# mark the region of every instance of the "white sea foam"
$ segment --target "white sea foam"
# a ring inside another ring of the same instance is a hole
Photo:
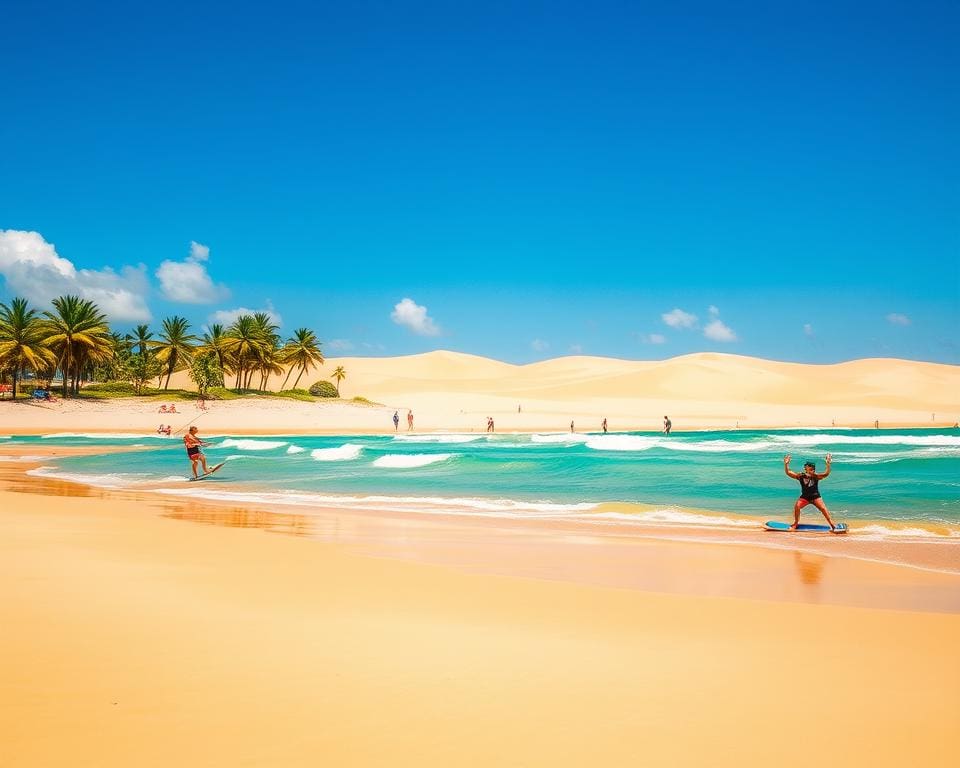
[[[171,495],[203,496],[212,500],[289,505],[301,507],[333,507],[357,510],[370,510],[440,514],[465,514],[498,517],[562,517],[577,516],[593,511],[598,505],[590,503],[575,503],[565,504],[542,501],[453,497],[386,496],[380,495],[357,496],[285,491],[275,492],[244,492],[207,489],[187,489],[160,488],[158,492]]]
[[[276,449],[288,445],[287,441],[274,441],[251,439],[228,438],[223,440],[220,444],[212,447],[231,447],[247,451],[263,451]]]
[[[358,458],[363,450],[363,446],[355,444],[348,443],[335,448],[317,449],[312,450],[310,456],[317,461],[346,461]]]
[[[12,463],[23,462],[31,462],[44,461],[53,458],[48,456],[26,455],[19,456],[0,456],[0,462]]]
[[[868,535],[879,538],[898,538],[902,537],[947,539],[960,537],[960,531],[952,531],[948,534],[944,534],[918,527],[890,527],[880,524],[869,524],[861,526],[855,525],[850,526],[851,533],[855,533],[859,536]]]
[[[594,435],[574,433],[569,433],[532,434],[530,439],[532,443],[551,444],[571,444],[584,443],[593,438]]]
[[[115,473],[89,474],[65,472],[61,471],[56,467],[40,467],[28,470],[26,474],[42,477],[56,479],[88,485],[106,489],[121,489],[158,482],[157,477],[143,473]]]
[[[626,435],[609,435],[605,436],[593,436],[585,441],[586,447],[596,450],[607,451],[642,451],[656,447],[661,443],[658,438],[653,437]]]
[[[373,461],[373,466],[384,468],[418,468],[446,461],[453,457],[455,454],[444,453],[442,454],[388,454],[380,457]]]
[[[741,519],[735,519],[721,515],[714,515],[690,512],[668,508],[631,513],[617,512],[599,512],[593,517],[634,523],[652,523],[662,525],[673,525],[698,527],[702,526],[713,527],[757,528],[762,524],[758,521]]]
[[[665,437],[628,435],[591,436],[585,443],[589,449],[612,451],[642,451],[654,448],[660,448],[674,451],[691,452],[724,453],[757,452],[769,449],[774,444],[769,441],[741,442],[721,439],[698,441],[688,441],[683,439]]]
[[[854,436],[848,435],[822,434],[798,435],[779,435],[772,434],[765,436],[780,444],[804,446],[851,444],[874,445],[940,446],[955,447],[960,448],[960,436],[948,435],[899,435],[895,434]]]
[[[486,435],[446,433],[436,433],[430,434],[396,435],[393,439],[394,441],[415,443],[460,444],[475,442],[484,439]]]
[[[112,440],[131,439],[141,440],[144,439],[151,439],[166,440],[172,438],[166,435],[143,433],[90,433],[68,432],[54,433],[41,435],[41,439],[75,438],[96,439],[108,439]]]
[[[923,459],[956,458],[960,457],[960,449],[944,447],[930,447],[903,451],[872,452],[868,451],[857,452],[834,451],[832,455],[835,463],[856,464],[878,464],[891,463],[911,459]]]
[[[286,454],[295,454],[304,452],[306,449],[300,446],[292,445],[287,448]]]

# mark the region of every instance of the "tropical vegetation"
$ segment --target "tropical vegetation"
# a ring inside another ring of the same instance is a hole
[[[272,377],[284,377],[278,395],[304,400],[317,396],[297,387],[302,377],[325,364],[320,340],[310,328],[298,328],[285,340],[268,313],[241,314],[228,326],[213,324],[197,333],[186,318],[177,315],[163,319],[156,333],[143,323],[124,334],[111,330],[106,314],[92,301],[72,294],[55,298],[47,311],[30,307],[26,299],[17,297],[8,304],[0,303],[0,379],[12,382],[14,395],[27,379],[46,389],[56,381],[64,397],[82,396],[104,397],[183,392],[169,389],[173,374],[184,370],[197,389],[195,395],[227,398],[249,393],[266,393]],[[339,397],[339,383],[346,375],[341,365],[333,374],[338,386],[325,382],[323,397]],[[225,381],[231,381],[234,390],[224,389]],[[156,388],[148,386],[156,379]]]

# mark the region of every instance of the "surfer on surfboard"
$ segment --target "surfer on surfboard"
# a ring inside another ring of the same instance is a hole
[[[789,529],[796,530],[799,523],[801,510],[808,504],[812,504],[818,508],[824,516],[830,527],[831,531],[836,532],[837,528],[830,516],[827,508],[821,497],[818,487],[819,481],[830,475],[832,455],[827,453],[825,460],[827,470],[823,473],[816,473],[816,464],[812,461],[808,461],[804,464],[803,473],[797,473],[790,470],[789,463],[791,459],[791,455],[786,455],[783,460],[785,473],[790,477],[799,481],[801,488],[801,494],[794,505],[794,521]]]
[[[191,460],[192,471],[194,479],[198,479],[198,461],[201,463],[204,475],[209,474],[210,471],[207,466],[206,458],[201,448],[209,444],[197,437],[198,428],[195,426],[191,426],[183,439],[190,462]]]

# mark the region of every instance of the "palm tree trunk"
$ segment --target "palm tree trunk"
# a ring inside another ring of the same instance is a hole
[[[294,384],[293,389],[296,389],[300,379],[303,374],[306,370],[306,368],[305,367],[301,367],[300,373],[298,375],[297,379],[296,379]]]
[[[295,366],[291,365],[285,378],[283,384],[280,389],[280,392],[284,390],[292,372]]]
[[[339,399],[340,395],[339,390],[340,379],[337,379],[336,386],[337,396]]]
[[[68,398],[68,380],[69,374],[68,372],[71,366],[69,351],[64,356],[63,364],[61,368],[62,380],[62,394],[63,398]]]

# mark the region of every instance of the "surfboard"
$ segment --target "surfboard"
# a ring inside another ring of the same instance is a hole
[[[222,463],[215,465],[209,472],[200,475],[196,477],[189,478],[190,481],[197,481],[202,480],[207,478],[214,473],[224,466],[225,462],[220,462]]]
[[[831,533],[831,529],[828,525],[814,524],[799,524],[796,529],[791,529],[789,523],[778,521],[767,521],[764,525],[765,529],[773,531],[788,532],[792,532],[821,533]],[[835,533],[840,534],[849,532],[846,523],[837,523]]]

